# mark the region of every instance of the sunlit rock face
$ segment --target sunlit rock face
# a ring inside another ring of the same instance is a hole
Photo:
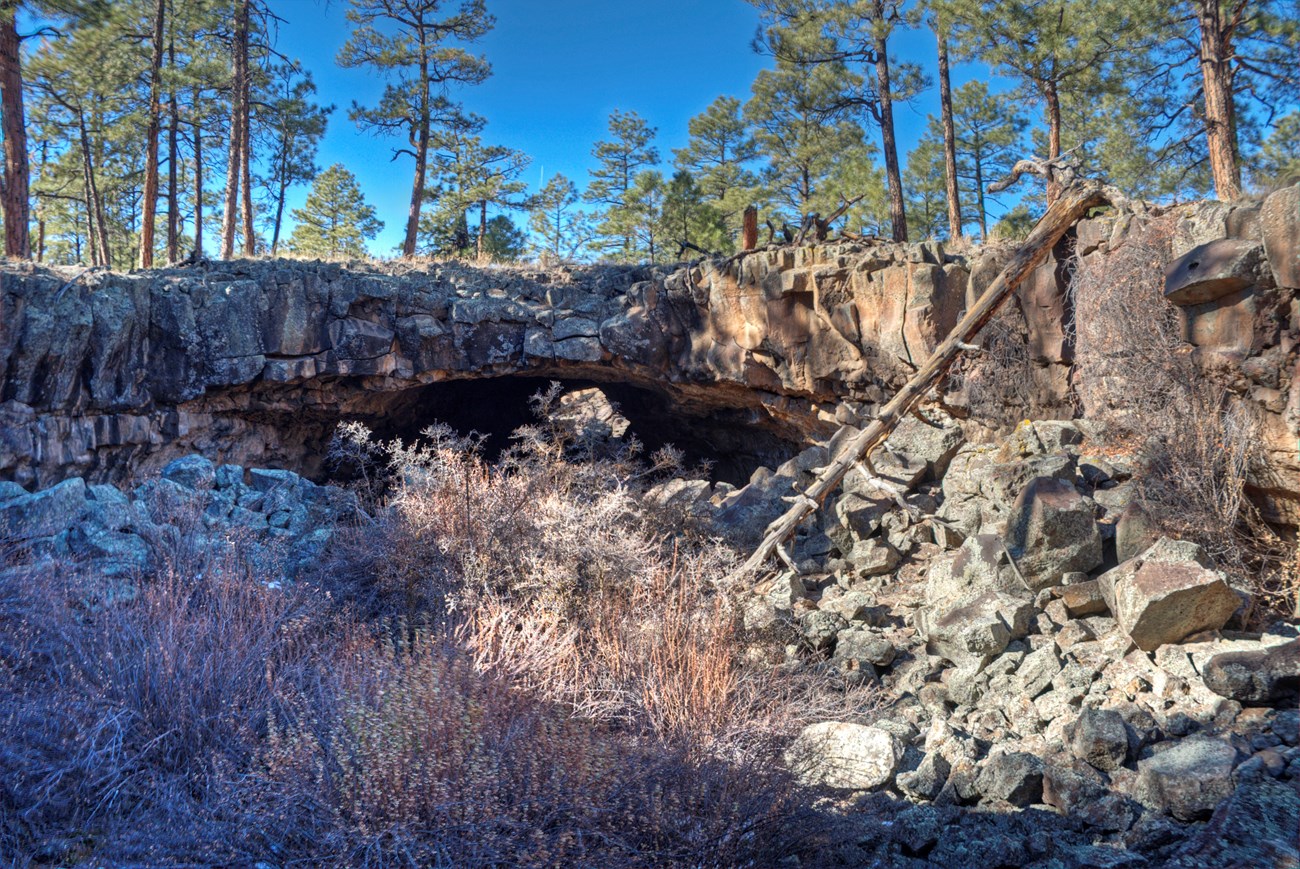
[[[906,245],[869,240],[800,247],[770,247],[741,256],[672,266],[596,266],[556,269],[238,261],[128,274],[91,274],[69,283],[74,271],[15,265],[4,266],[0,342],[0,478],[42,487],[73,475],[113,482],[193,452],[238,464],[282,467],[319,477],[328,436],[341,419],[363,419],[387,436],[413,436],[434,420],[488,432],[500,449],[515,426],[529,421],[528,397],[554,379],[576,388],[601,387],[647,446],[676,443],[692,457],[714,460],[718,478],[743,482],[758,465],[775,466],[844,423],[868,418],[907,379],[997,276],[1014,246],[1002,243],[958,256],[933,242]],[[1181,307],[1188,341],[1208,364],[1236,372],[1239,390],[1260,408],[1276,474],[1257,488],[1277,518],[1300,516],[1300,464],[1295,447],[1300,405],[1293,382],[1299,330],[1293,304],[1300,219],[1296,187],[1238,206],[1203,203],[1178,207],[1170,301]],[[1075,257],[1106,257],[1135,225],[1104,216],[1080,223],[1023,283],[995,326],[1018,350],[1014,394],[992,398],[1002,422],[1075,416],[1073,309],[1068,287]],[[970,422],[993,428],[959,377],[945,384],[945,403]],[[1219,259],[1199,261],[1198,248]]]
[[[956,320],[965,302],[967,272],[935,246],[840,246],[760,251],[738,259],[672,267],[597,267],[547,271],[436,264],[422,269],[357,267],[321,263],[240,261],[125,275],[94,275],[67,286],[69,274],[37,268],[4,273],[5,332],[0,340],[3,438],[0,473],[25,484],[47,485],[73,473],[112,480],[195,450],[221,460],[319,471],[323,444],[340,418],[362,418],[387,431],[410,435],[437,419],[502,435],[527,419],[527,396],[551,379],[603,386],[631,421],[633,433],[650,443],[684,441],[689,451],[731,464],[726,473],[738,477],[834,430],[837,405],[847,398],[868,412],[921,361]]]

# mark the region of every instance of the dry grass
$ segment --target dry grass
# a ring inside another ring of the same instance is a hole
[[[1285,569],[1294,562],[1294,555],[1267,526],[1247,496],[1247,484],[1266,470],[1257,412],[1248,400],[1234,393],[1223,379],[1199,364],[1183,335],[1178,310],[1163,298],[1163,276],[1171,258],[1171,223],[1159,220],[1140,232],[1131,233],[1123,246],[1107,255],[1085,258],[1078,265],[1072,286],[1075,296],[1077,340],[1076,390],[1088,418],[1106,423],[1109,438],[1137,442],[1141,466],[1136,477],[1139,502],[1166,535],[1199,542],[1221,568],[1229,572],[1238,586],[1256,594],[1268,610],[1290,610],[1298,601],[1292,601]]]
[[[437,429],[420,446],[390,444],[366,454],[382,460],[375,490],[388,493],[373,522],[348,531],[318,584],[272,589],[258,566],[240,559],[237,541],[214,544],[198,533],[196,504],[169,504],[158,574],[137,578],[135,595],[108,600],[101,577],[10,553],[0,595],[0,863],[231,865],[266,860],[282,865],[467,866],[765,866],[827,846],[830,828],[776,760],[785,738],[815,710],[860,700],[742,664],[734,614],[717,584],[735,556],[695,533],[668,533],[639,500],[648,469],[625,455],[569,461],[586,448],[533,429],[499,463],[486,462],[471,442]]]

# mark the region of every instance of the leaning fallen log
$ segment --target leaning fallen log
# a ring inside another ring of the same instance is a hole
[[[776,553],[786,559],[781,546],[839,485],[847,473],[865,460],[873,449],[881,443],[939,380],[1030,272],[1043,262],[1063,235],[1093,208],[1106,204],[1129,208],[1128,200],[1114,188],[1094,179],[1080,179],[1072,165],[1025,159],[1017,163],[1010,177],[995,187],[1004,190],[1025,174],[1039,175],[1063,187],[1060,197],[1050,206],[992,284],[946,338],[868,426],[850,438],[805,491],[791,499],[794,504],[768,527],[761,543],[731,578],[738,579],[759,569]]]

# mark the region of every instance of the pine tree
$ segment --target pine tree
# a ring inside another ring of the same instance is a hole
[[[363,257],[367,254],[365,242],[375,237],[383,228],[383,223],[376,218],[374,209],[366,203],[354,175],[340,164],[334,164],[319,174],[302,208],[293,210],[291,214],[297,223],[289,241],[290,250],[298,255],[327,258]]]
[[[741,227],[741,216],[745,208],[756,203],[760,195],[758,178],[749,167],[759,156],[757,144],[743,114],[743,103],[735,97],[720,96],[702,113],[688,120],[689,141],[686,148],[674,150],[675,166],[692,174],[709,203],[721,212],[732,241],[738,237]]]
[[[604,248],[617,250],[623,260],[633,258],[636,240],[629,226],[629,195],[640,171],[659,162],[659,153],[652,143],[657,131],[646,123],[637,113],[616,110],[609,117],[608,128],[612,138],[595,143],[591,153],[599,165],[591,171],[592,181],[583,197],[585,201],[605,207],[604,218],[597,232]]]
[[[689,171],[683,169],[676,172],[667,184],[662,209],[662,222],[667,239],[678,247],[678,258],[687,251],[714,253],[722,252],[731,240],[722,211],[706,198],[703,189]]]
[[[1063,149],[1063,99],[1073,98],[1082,102],[1097,97],[1123,73],[1123,63],[1138,56],[1149,35],[1145,25],[1154,17],[1153,0],[1061,0],[1048,4],[1027,4],[1019,0],[954,0],[951,4],[961,51],[990,65],[997,72],[1018,81],[1021,98],[1040,105],[1047,134],[1047,158],[1059,158]],[[1055,184],[1048,184],[1048,202],[1060,194]]]
[[[580,200],[575,185],[562,174],[553,175],[530,202],[530,228],[540,240],[534,246],[539,253],[553,257],[555,261],[560,262],[572,259],[590,242],[594,234],[589,216],[576,208]]]
[[[1250,173],[1253,184],[1258,191],[1263,192],[1300,183],[1300,110],[1290,112],[1279,120],[1271,134],[1264,142],[1254,162]]]
[[[817,110],[826,120],[846,115],[856,121],[864,111],[881,130],[881,144],[889,195],[892,239],[907,241],[906,207],[897,152],[893,103],[897,100],[908,100],[926,86],[925,78],[916,64],[898,64],[890,58],[888,48],[891,35],[905,23],[902,0],[749,0],[762,10],[769,27],[759,35],[758,46],[775,57],[805,71],[810,67],[833,66],[840,87],[827,91]],[[852,68],[855,64],[870,70],[869,76],[858,75]]]
[[[947,220],[949,198],[946,183],[944,145],[941,126],[937,128],[933,115],[928,129],[915,148],[908,153],[904,178],[908,196],[909,235],[913,238],[940,238],[951,237],[951,227]]]
[[[667,195],[667,187],[661,174],[653,170],[646,170],[637,174],[626,193],[622,204],[610,210],[606,220],[619,234],[631,239],[631,246],[622,252],[622,261],[655,263],[669,259],[665,246],[669,232],[664,222],[664,207]]]
[[[475,85],[483,82],[491,75],[490,63],[451,43],[473,43],[492,29],[495,19],[487,13],[483,0],[464,0],[451,15],[446,0],[353,0],[347,17],[357,26],[337,56],[339,65],[349,68],[366,66],[397,80],[387,84],[377,106],[368,109],[354,103],[349,116],[363,129],[383,135],[404,134],[407,143],[395,153],[410,155],[416,161],[402,254],[409,257],[415,254],[423,200],[426,191],[429,153],[436,127],[458,113],[444,94],[453,85]]]
[[[514,222],[508,215],[500,214],[493,217],[486,222],[486,227],[481,236],[479,255],[482,260],[497,262],[516,262],[522,259],[528,248],[528,237]]]
[[[1194,167],[1207,163],[1215,194],[1227,202],[1241,195],[1243,166],[1254,143],[1261,140],[1274,118],[1300,102],[1300,17],[1294,0],[1178,0],[1158,7],[1163,14],[1154,16],[1148,27],[1160,43],[1149,63],[1165,73],[1161,89],[1171,94],[1149,115],[1160,138],[1156,159]],[[1154,88],[1145,86],[1135,96],[1143,100]]]
[[[283,217],[288,191],[293,185],[311,181],[319,170],[315,162],[318,145],[325,132],[328,118],[335,106],[321,106],[311,100],[317,89],[311,76],[296,62],[277,66],[272,72],[271,87],[259,102],[266,107],[257,113],[257,119],[264,128],[267,173],[259,180],[264,190],[271,231],[270,251],[273,256],[278,251]]]
[[[842,72],[825,63],[804,69],[788,61],[778,61],[776,70],[761,70],[753,85],[753,94],[744,111],[753,126],[760,153],[768,161],[762,177],[778,218],[799,226],[812,214],[831,214],[843,200],[874,196],[879,178],[871,163],[871,148],[859,123],[843,115],[833,121],[826,120],[821,110],[831,92],[839,88]],[[869,209],[848,217],[849,225],[860,225],[871,217]]]

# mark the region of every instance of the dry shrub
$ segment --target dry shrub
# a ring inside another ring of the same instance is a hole
[[[982,329],[977,339],[980,352],[964,354],[951,368],[944,388],[962,405],[971,418],[993,429],[1013,426],[1025,417],[1035,398],[1035,381],[1024,317],[1016,304],[1004,304]]]
[[[206,554],[173,552],[180,562],[206,564],[204,576],[178,574],[164,565],[157,574],[128,588],[61,562],[11,563],[0,582],[0,775],[0,855],[29,856],[45,851],[59,859],[109,843],[116,859],[175,862],[215,859],[234,837],[223,817],[232,807],[231,776],[247,768],[261,750],[262,733],[270,716],[291,717],[290,698],[308,699],[318,678],[309,662],[327,646],[329,633],[321,630],[321,601],[305,589],[274,591],[247,571],[234,546],[208,546]]]
[[[1164,273],[1171,260],[1172,223],[1166,218],[1129,233],[1123,245],[1104,256],[1096,255],[1080,260],[1072,286],[1075,295],[1077,342],[1076,390],[1088,418],[1105,423],[1110,439],[1135,443],[1138,454],[1137,490],[1138,502],[1164,535],[1198,542],[1237,585],[1260,596],[1270,609],[1282,605],[1283,564],[1290,562],[1284,547],[1247,497],[1247,484],[1267,469],[1256,409],[1198,361],[1185,340],[1178,310],[1163,298]]]
[[[726,574],[732,554],[696,538],[661,539],[641,524],[640,469],[624,458],[574,463],[544,435],[490,464],[467,442],[437,432],[420,448],[391,445],[391,505],[351,537],[344,557],[326,566],[343,596],[305,583],[279,589],[235,544],[201,532],[202,513],[182,502],[154,534],[162,551],[155,572],[135,579],[134,594],[105,595],[105,578],[55,563],[30,564],[13,552],[0,590],[0,862],[117,865],[442,865],[763,866],[826,847],[836,834],[775,759],[780,741],[818,701],[809,685],[751,671],[741,663],[733,615],[715,581]],[[369,598],[360,592],[371,578],[384,587]]]

